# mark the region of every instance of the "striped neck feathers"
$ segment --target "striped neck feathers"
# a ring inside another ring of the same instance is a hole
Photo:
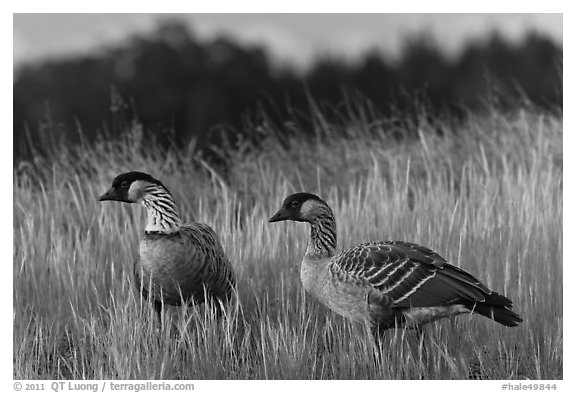
[[[163,186],[155,184],[150,184],[145,189],[141,202],[147,210],[147,222],[145,232],[158,232],[167,234],[177,232],[180,228],[182,223],[173,198],[169,191]]]
[[[333,212],[327,205],[316,206],[317,210],[313,216],[308,219],[311,225],[311,231],[310,240],[305,255],[313,259],[331,257],[335,255],[337,243],[336,230],[336,224]]]

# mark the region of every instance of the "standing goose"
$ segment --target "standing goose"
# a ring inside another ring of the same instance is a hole
[[[333,311],[353,321],[368,324],[374,334],[393,327],[406,327],[415,328],[438,319],[464,313],[476,313],[492,319],[500,324],[511,327],[517,326],[523,320],[512,309],[511,300],[491,290],[470,274],[450,264],[434,251],[419,245],[400,241],[387,241],[363,243],[336,254],[336,227],[334,215],[327,203],[315,195],[307,193],[296,193],[286,198],[281,208],[268,222],[288,220],[311,223],[311,233],[309,243],[301,265],[301,279],[305,290]]]
[[[184,301],[189,302],[203,303],[206,298],[210,301],[225,302],[230,299],[235,285],[234,273],[215,232],[210,226],[202,223],[182,224],[172,195],[160,181],[145,173],[133,171],[118,175],[113,181],[111,187],[106,193],[99,197],[99,201],[116,201],[130,203],[141,203],[147,210],[147,222],[139,250],[139,257],[134,266],[134,272],[138,286],[144,298],[152,300],[159,318],[163,304],[178,306]]]

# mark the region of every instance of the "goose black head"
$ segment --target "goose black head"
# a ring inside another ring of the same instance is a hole
[[[115,177],[109,190],[99,197],[99,201],[116,201],[130,203],[136,203],[140,201],[146,192],[146,188],[151,185],[157,185],[165,188],[161,182],[150,175],[146,173],[134,171],[123,173]]]
[[[324,201],[316,195],[308,193],[297,193],[289,196],[285,199],[281,207],[275,215],[268,220],[272,223],[287,220],[298,221],[302,222],[305,221],[310,222],[316,215],[320,214],[327,209],[331,212],[331,211],[325,201]]]

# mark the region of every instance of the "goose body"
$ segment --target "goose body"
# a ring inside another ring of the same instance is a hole
[[[172,234],[145,233],[140,243],[139,252],[140,257],[135,264],[135,275],[138,284],[145,297],[151,296],[156,301],[163,300],[165,304],[177,306],[181,304],[181,300],[192,300],[196,303],[203,303],[206,297],[210,300],[227,300],[233,288],[234,279],[230,265],[226,257],[215,232],[207,224],[197,223],[182,226],[179,231]]]
[[[271,218],[270,222],[288,220],[309,222],[311,229],[310,240],[301,264],[301,280],[306,291],[331,310],[355,322],[364,323],[378,331],[403,326],[416,328],[438,319],[465,313],[478,313],[506,326],[517,326],[522,320],[512,309],[511,300],[491,290],[472,275],[451,264],[431,249],[412,243],[396,241],[369,242],[356,245],[346,250],[336,252],[336,226],[333,213],[327,203],[315,195],[306,193],[297,193],[286,198],[280,210]]]
[[[205,300],[226,302],[232,295],[235,284],[235,276],[231,265],[225,254],[217,235],[211,227],[203,223],[182,224],[172,196],[166,187],[161,182],[149,175],[141,172],[129,172],[116,176],[110,190],[100,197],[101,201],[111,200],[132,203],[140,203],[147,209],[147,224],[139,246],[139,256],[134,265],[134,272],[137,286],[144,298],[152,300],[159,313],[163,304],[178,306],[185,302],[203,303]]]

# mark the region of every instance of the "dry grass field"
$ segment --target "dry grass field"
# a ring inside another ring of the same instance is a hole
[[[184,150],[160,150],[136,132],[119,141],[67,148],[50,160],[21,165],[14,170],[14,236],[13,269],[14,379],[311,379],[559,379],[563,378],[562,276],[562,115],[537,115],[520,110],[512,114],[495,113],[473,117],[461,125],[424,119],[412,125],[419,138],[398,140],[389,136],[386,123],[350,121],[334,133],[329,125],[318,123],[317,138],[287,137],[282,144],[272,136],[259,147],[248,146],[228,156],[228,171],[217,170]],[[316,192],[331,204],[337,219],[339,249],[368,240],[406,240],[428,246],[484,281],[489,287],[511,298],[525,322],[517,328],[505,328],[479,316],[463,316],[426,326],[424,353],[413,333],[391,330],[381,344],[382,355],[377,357],[363,332],[306,296],[299,279],[299,268],[308,237],[308,227],[294,223],[271,225],[267,221],[288,194],[298,191]],[[144,211],[140,206],[97,202],[115,175],[128,170],[146,171],[161,179],[174,195],[185,221],[195,219],[212,225],[218,233],[238,276],[238,305],[219,321],[204,307],[172,308],[159,328],[150,307],[135,292],[131,273],[144,225]]]

